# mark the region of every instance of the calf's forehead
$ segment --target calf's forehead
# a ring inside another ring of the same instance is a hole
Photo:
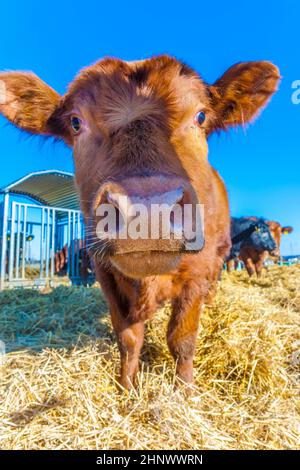
[[[276,234],[280,234],[281,232],[281,224],[275,221],[269,221],[268,224],[269,227],[271,232],[274,232]]]
[[[165,56],[161,56],[140,61],[127,62],[118,59],[106,58],[89,67],[83,69],[70,85],[67,99],[78,105],[93,106],[101,104],[101,108],[108,114],[112,108],[131,108],[144,106],[147,112],[147,105],[154,111],[169,111],[169,113],[183,112],[196,106],[209,107],[209,97],[208,88],[197,73],[178,60]]]

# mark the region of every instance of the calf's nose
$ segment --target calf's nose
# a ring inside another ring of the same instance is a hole
[[[144,233],[149,237],[156,231],[164,227],[170,229],[170,235],[179,235],[180,225],[179,221],[179,210],[183,210],[184,206],[184,191],[181,186],[172,190],[156,194],[149,194],[141,196],[137,195],[132,195],[117,193],[113,191],[107,191],[102,200],[101,204],[109,204],[115,213],[118,220],[116,227],[117,233],[121,233],[124,227],[133,222],[138,215]],[[108,228],[108,232],[110,229],[112,235],[116,235],[113,228]],[[178,213],[178,217],[176,219],[176,210]],[[163,218],[163,220],[160,219],[160,213]]]
[[[137,180],[124,180],[119,183],[115,182],[103,186],[94,206],[97,217],[102,217],[100,227],[97,233],[98,237],[118,241],[115,245],[117,251],[135,251],[189,251],[187,241],[193,238],[192,234],[197,230],[197,223],[199,219],[197,197],[191,187],[178,179],[173,179],[162,180],[162,178],[152,179],[150,185],[148,178]],[[200,244],[190,249],[199,251],[203,245],[202,239]],[[131,242],[136,239],[135,245]]]

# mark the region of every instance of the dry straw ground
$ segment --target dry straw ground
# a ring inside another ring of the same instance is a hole
[[[248,280],[245,273],[224,274],[215,305],[206,308],[202,316],[195,362],[196,387],[192,395],[188,400],[181,391],[174,391],[173,365],[166,346],[165,333],[168,308],[159,312],[147,328],[147,337],[142,356],[142,368],[139,387],[135,392],[119,394],[114,383],[119,360],[105,304],[99,289],[61,287],[46,295],[30,290],[1,292],[0,297],[0,338],[6,342],[8,352],[1,368],[0,393],[0,447],[6,449],[220,449],[280,449],[299,448],[300,423],[299,404],[300,328],[300,266],[271,269],[261,280]]]

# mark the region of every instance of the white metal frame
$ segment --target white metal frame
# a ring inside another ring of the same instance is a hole
[[[66,209],[58,207],[47,206],[10,200],[10,194],[5,192],[4,197],[3,211],[2,240],[0,258],[0,289],[21,285],[34,285],[39,282],[44,283],[48,282],[55,277],[55,245],[56,229],[59,225],[62,234],[63,232],[63,227],[66,226],[67,236],[67,241],[69,252],[67,268],[67,275],[74,282],[80,278],[79,267],[79,251],[76,247],[77,240],[84,238],[84,226],[80,210]],[[31,207],[41,211],[40,253],[40,274],[38,279],[28,279],[26,275],[26,257],[25,248],[27,228],[28,224],[32,223],[28,218],[28,212]],[[7,253],[7,238],[9,227],[10,223],[10,234],[9,253]],[[19,257],[20,249],[22,254]],[[62,214],[66,216],[63,219]]]

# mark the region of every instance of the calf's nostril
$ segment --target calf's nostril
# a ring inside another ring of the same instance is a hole
[[[110,192],[106,192],[105,194],[105,198],[106,202],[113,205],[114,207],[119,208],[119,204],[118,199],[115,194]]]
[[[101,228],[99,232],[100,233],[114,239],[118,236],[118,234],[124,226],[125,222],[122,204],[122,196],[119,194],[111,192],[106,190],[102,195],[98,205],[97,206],[96,211],[97,223],[101,222],[100,226]]]

